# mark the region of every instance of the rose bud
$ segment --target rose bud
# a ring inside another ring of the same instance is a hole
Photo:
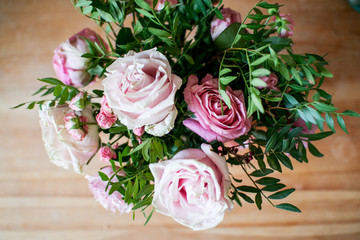
[[[85,92],[80,92],[70,101],[69,106],[72,110],[76,111],[80,111],[84,109],[85,109],[87,101],[86,97],[84,93]]]
[[[85,39],[86,39],[92,42],[97,42],[101,46],[102,46],[100,37],[93,31],[87,28],[74,35],[64,42],[59,45],[56,49],[53,59],[53,63],[54,69],[58,77],[64,84],[77,87],[81,87],[89,83],[91,76],[86,70],[88,66],[89,62],[89,58],[80,57],[84,54],[90,52],[88,44]]]
[[[233,10],[229,8],[224,8],[220,10],[223,16],[223,19],[220,19],[215,16],[212,22],[211,23],[211,35],[213,40],[214,40],[228,27],[232,24],[237,22],[241,22],[241,17],[240,13]]]

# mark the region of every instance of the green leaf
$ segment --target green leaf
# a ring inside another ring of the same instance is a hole
[[[223,19],[223,16],[221,12],[218,8],[216,8],[214,9],[215,15],[216,15],[218,19]]]
[[[149,27],[148,30],[153,34],[158,37],[163,38],[167,38],[171,36],[171,33],[168,32],[160,29]]]
[[[230,109],[231,107],[231,101],[225,90],[221,89],[220,88],[219,92],[223,100]]]
[[[335,133],[336,132],[334,126],[334,121],[330,114],[328,113],[326,113],[325,116],[326,122],[329,127],[331,131]]]
[[[266,19],[270,17],[271,17],[271,15],[267,15],[255,14],[250,14],[249,13],[248,18],[255,20],[262,21],[260,20]]]
[[[276,158],[272,155],[268,155],[267,157],[267,161],[269,165],[271,168],[280,172],[282,172],[282,170],[279,162],[277,158]]]
[[[220,71],[219,76],[221,76],[231,72],[232,70],[229,68],[224,68]]]
[[[255,201],[258,208],[260,211],[262,208],[262,197],[260,193],[257,193],[255,197]]]
[[[271,72],[267,69],[262,68],[258,68],[260,69],[257,69],[252,72],[252,76],[256,77],[260,77],[270,75]]]
[[[141,8],[148,11],[152,11],[152,9],[148,3],[143,0],[135,0],[136,4]]]
[[[319,72],[322,76],[332,78],[333,76],[334,75],[325,68],[319,64],[315,63],[315,65]]]
[[[259,184],[268,186],[269,185],[273,185],[279,182],[280,180],[276,178],[268,177],[264,177],[262,178],[255,181],[255,182]]]
[[[315,102],[311,104],[319,111],[322,112],[334,112],[339,108],[334,107],[334,106],[319,102]]]
[[[277,66],[278,62],[278,58],[276,52],[270,47],[269,46],[270,55],[272,60],[273,60],[275,67]]]
[[[102,180],[103,181],[109,181],[109,177],[104,173],[100,171],[98,173],[100,177]]]
[[[281,183],[279,183],[271,186],[267,186],[261,189],[262,191],[273,192],[277,191],[287,186]]]
[[[350,110],[346,110],[340,114],[345,115],[353,117],[360,117],[360,114],[356,112]]]
[[[256,177],[261,177],[265,176],[274,172],[272,169],[265,169],[264,172],[260,170],[256,170],[249,175]]]
[[[266,82],[265,82],[259,78],[253,78],[250,83],[252,85],[256,87],[265,87],[267,86]]]
[[[241,37],[242,33],[243,34],[247,33],[246,32],[244,28],[241,29],[240,28],[242,23],[234,23],[229,26],[216,38],[214,42],[217,47],[221,49],[223,49],[230,48],[233,44],[233,47],[238,47],[245,46],[250,42]],[[240,35],[238,35],[239,29],[241,30],[240,31]]]
[[[33,109],[36,103],[35,101],[33,102],[31,102],[26,109],[30,109],[29,110]]]
[[[142,9],[136,8],[136,12],[137,11],[141,14],[142,14],[147,17],[151,19],[154,18],[155,18],[152,14],[147,11]]]
[[[262,2],[258,4],[257,5],[257,6],[263,8],[267,9],[271,9],[273,8],[277,9],[281,6],[277,4],[270,4],[266,2]]]
[[[237,190],[245,192],[249,192],[256,193],[260,191],[256,188],[251,186],[240,186],[235,188],[237,189]]]
[[[301,85],[303,85],[298,71],[293,67],[291,68],[291,72],[292,74],[294,79]]]
[[[264,113],[264,110],[260,97],[254,93],[251,93],[251,98],[253,102],[257,108],[261,113]]]
[[[268,170],[267,171],[266,166],[264,162],[263,158],[257,158],[258,164],[261,171],[265,174],[266,174]]]
[[[54,88],[53,95],[56,97],[60,95],[62,91],[62,87],[59,85],[58,85]]]
[[[293,188],[289,189],[288,189],[277,192],[267,197],[270,199],[283,199],[285,198],[295,191],[295,189]]]
[[[143,26],[141,25],[140,21],[136,21],[136,23],[134,27],[134,35],[136,35],[142,31],[143,30]]]
[[[261,57],[250,63],[250,66],[255,66],[259,65],[263,63],[270,58],[270,55],[265,55]]]
[[[302,211],[295,206],[291,204],[287,203],[281,203],[283,204],[275,205],[276,209],[277,208],[288,211],[295,212],[299,212],[299,213]]]
[[[294,97],[289,94],[285,93],[284,95],[286,100],[292,105],[290,106],[295,106],[299,104],[299,103]]]
[[[335,132],[329,131],[325,132],[321,132],[316,134],[300,134],[299,136],[306,138],[310,141],[315,141],[320,140],[327,137],[332,135]]]
[[[311,154],[317,157],[323,157],[324,155],[310,142],[308,142],[308,148]]]
[[[144,226],[148,223],[152,216],[155,209],[155,208],[154,206],[151,212],[147,218],[144,224]]]
[[[347,131],[345,123],[343,119],[340,114],[337,114],[337,121],[339,125],[344,132],[348,134],[349,132]]]
[[[242,197],[246,202],[250,203],[254,203],[254,202],[250,197],[243,193],[239,192],[238,191],[238,195]]]
[[[293,166],[289,157],[288,157],[284,154],[277,154],[276,156],[278,159],[283,165],[291,170],[293,170]]]
[[[19,104],[13,107],[11,107],[11,109],[15,109],[23,106],[27,103],[23,103]]]
[[[133,210],[135,210],[141,208],[141,207],[150,205],[152,202],[153,197],[149,196],[151,197],[148,197],[144,199],[141,201],[140,201],[136,204],[135,205],[132,209]]]
[[[191,65],[195,64],[194,60],[190,55],[186,54],[183,55],[186,60],[191,64],[193,64]]]
[[[311,84],[315,84],[315,81],[313,76],[309,69],[305,66],[302,66],[302,68],[305,74],[306,78]]]
[[[60,85],[64,86],[66,85],[57,79],[53,78],[44,78],[42,79],[37,79],[40,81],[53,85]]]
[[[154,185],[149,184],[147,185],[146,185],[141,189],[140,190],[136,196],[136,199],[141,199],[142,197],[147,195],[153,192],[154,190]]]
[[[152,140],[149,138],[147,139],[133,149],[134,150],[130,152],[125,156],[128,156],[140,150],[150,142]]]
[[[220,77],[219,81],[220,79],[220,81],[223,85],[227,85],[231,82],[235,80],[237,77],[235,76],[227,76],[225,77]]]
[[[76,3],[75,7],[82,7],[89,6],[92,2],[93,1],[88,1],[84,0],[86,1],[82,0],[80,0]]]

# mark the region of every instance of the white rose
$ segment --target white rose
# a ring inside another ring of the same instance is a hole
[[[39,112],[40,120],[40,124],[42,131],[42,136],[46,150],[51,162],[68,170],[72,166],[75,172],[82,173],[82,167],[97,151],[99,147],[99,138],[97,125],[88,125],[88,132],[82,141],[76,141],[69,133],[65,127],[64,117],[71,110],[68,105],[64,105],[57,107],[50,107],[44,104]],[[81,115],[87,118],[89,123],[94,123],[96,122],[92,114],[91,108],[89,105],[85,110],[81,112]]]

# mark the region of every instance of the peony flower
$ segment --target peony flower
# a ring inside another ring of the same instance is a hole
[[[114,213],[117,211],[121,214],[130,212],[134,204],[127,205],[122,198],[123,196],[118,192],[116,191],[109,195],[110,186],[105,192],[107,182],[102,181],[99,175],[93,176],[88,176],[87,174],[86,178],[89,182],[89,186],[90,190],[94,196],[95,200],[99,202],[105,209],[109,210]],[[106,174],[110,178],[114,173],[111,166],[109,166],[102,169],[101,168],[101,172]],[[126,174],[122,171],[119,171],[116,175],[123,176]],[[117,182],[117,178],[115,177],[110,181]]]
[[[195,114],[196,118],[188,118],[182,123],[191,130],[209,142],[216,140],[218,141],[225,142],[238,138],[239,136],[247,134],[251,127],[251,118],[247,118],[243,94],[241,90],[237,90],[233,91],[230,87],[227,87],[226,92],[230,99],[231,103],[231,108],[228,108],[224,102],[221,103],[222,100],[219,94],[218,87],[218,79],[214,79],[210,74],[207,74],[200,84],[198,84],[198,78],[193,75],[189,77],[187,85],[184,91],[184,97],[190,110]]]
[[[293,35],[294,26],[294,22],[290,14],[280,14],[280,20],[277,20],[281,22],[281,27],[278,28],[279,36],[279,37],[286,38],[287,38]]]
[[[84,38],[88,39],[89,41],[96,42],[101,46],[100,39],[97,34],[93,31],[87,28],[74,35],[64,42],[59,45],[56,49],[53,59],[53,63],[54,69],[58,77],[64,84],[77,87],[81,87],[87,84],[90,80],[91,76],[86,70],[90,59],[81,57],[84,54],[89,52],[89,48],[88,44]]]
[[[118,58],[114,63],[107,68],[107,76],[103,81],[105,95],[111,108],[122,124],[126,125],[129,129],[133,129],[145,126],[145,131],[150,134],[157,136],[162,136],[168,133],[174,126],[174,122],[177,115],[177,110],[174,103],[175,94],[182,84],[182,80],[177,76],[171,73],[171,68],[169,63],[165,56],[154,48],[152,49],[137,53],[131,51],[122,58]]]
[[[108,163],[110,159],[117,159],[117,156],[115,152],[111,147],[107,146],[104,146],[99,149],[100,160],[104,162]]]
[[[65,127],[65,123],[64,119],[66,114],[72,110],[66,105],[62,105],[58,107],[50,107],[44,104],[39,112],[40,120],[40,124],[42,131],[42,136],[46,150],[51,162],[68,170],[72,166],[75,172],[82,173],[82,166],[97,152],[99,145],[99,140],[97,125],[89,125],[86,136],[80,141],[75,141],[69,132]],[[92,115],[91,107],[89,105],[82,113],[83,116],[87,118],[89,122],[95,121]]]
[[[189,149],[183,150],[178,153],[170,160],[150,164],[149,167],[154,177],[155,191],[152,203],[158,212],[171,217],[176,221],[195,230],[203,230],[215,227],[222,221],[226,210],[230,211],[234,205],[227,195],[231,183],[225,158],[212,151],[210,145],[202,144],[201,149]]]
[[[80,92],[74,97],[73,97],[69,104],[69,106],[72,110],[76,111],[80,111],[84,109],[85,109],[86,105],[86,98],[84,92]]]
[[[262,80],[266,83],[266,87],[258,87],[256,88],[260,89],[264,88],[273,90],[278,91],[280,91],[281,90],[277,87],[278,81],[277,75],[273,73],[272,73],[268,76],[264,76],[259,78]]]
[[[211,23],[211,35],[213,40],[214,40],[228,27],[232,24],[237,22],[241,22],[241,17],[240,13],[233,10],[229,8],[224,8],[220,10],[223,16],[223,19],[220,19],[215,16]]]
[[[117,118],[113,113],[111,109],[108,104],[108,102],[105,95],[102,98],[100,111],[98,115],[96,116],[96,120],[98,124],[101,128],[107,129],[109,128],[116,122]]]
[[[76,111],[70,111],[64,116],[65,127],[68,131],[75,141],[82,141],[85,137],[88,131],[88,125],[81,125],[81,123],[85,123],[89,121],[88,120],[86,117],[82,116],[78,116],[75,112]]]

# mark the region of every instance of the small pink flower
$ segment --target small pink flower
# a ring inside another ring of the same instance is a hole
[[[102,99],[100,112],[99,113],[96,117],[96,120],[98,124],[101,128],[107,129],[111,127],[116,121],[117,119],[116,115],[114,115],[110,107],[109,106],[105,94]]]
[[[110,196],[109,193],[110,187],[106,190],[105,190],[107,182],[102,181],[98,174],[94,176],[85,176],[89,182],[89,186],[90,190],[94,196],[95,200],[99,202],[105,209],[109,210],[114,213],[117,211],[121,214],[130,212],[133,206],[133,204],[128,205],[122,200],[123,196],[117,191],[113,192]],[[102,169],[101,168],[101,172],[105,173],[109,178],[114,174],[112,167],[109,166]],[[118,174],[119,176],[123,176],[126,174],[122,171],[119,171]],[[117,178],[115,176],[112,180],[112,182],[117,182]]]
[[[84,99],[84,92],[79,92],[70,102],[69,106],[72,110],[76,111],[80,111],[84,109],[85,109],[86,105],[85,103],[86,99]]]
[[[259,78],[264,81],[267,85],[266,87],[256,87],[260,89],[264,88],[273,90],[278,91],[279,91],[279,88],[277,87],[278,81],[277,75],[275,73],[272,73],[268,76],[264,76]]]
[[[293,35],[294,26],[294,22],[290,14],[280,14],[280,19],[274,21],[279,21],[281,24],[280,28],[279,26],[278,29],[279,37],[286,38],[287,38]]]
[[[136,136],[141,137],[144,133],[144,127],[141,127],[133,129],[133,132]]]
[[[88,122],[88,119],[84,116],[77,116],[77,115],[74,111],[70,111],[64,116],[65,127],[69,133],[73,138],[76,141],[82,141],[85,137],[88,131],[88,126],[86,125],[82,125],[82,123],[84,123]]]
[[[104,162],[107,162],[108,163],[110,159],[117,159],[117,156],[115,152],[112,148],[107,146],[104,146],[99,149],[100,160]]]
[[[199,85],[198,78],[193,75],[188,78],[188,82],[184,92],[184,97],[190,110],[194,113],[196,118],[189,118],[183,121],[184,125],[209,142],[216,140],[222,142],[226,142],[247,134],[251,127],[252,119],[247,117],[247,112],[245,106],[244,96],[242,90],[237,90],[233,91],[230,87],[226,87],[226,92],[230,99],[231,109],[226,105],[220,96],[218,89],[218,79],[214,78],[208,73]]]
[[[100,39],[97,34],[93,31],[87,28],[74,35],[64,42],[59,45],[56,49],[53,59],[53,63],[54,69],[58,77],[61,81],[67,85],[78,87],[81,87],[87,84],[90,80],[91,76],[86,70],[87,66],[89,63],[89,59],[81,57],[84,54],[89,52],[89,48],[88,44],[84,38],[88,39],[89,41],[96,42],[101,46]]]
[[[240,13],[233,10],[229,8],[224,8],[220,10],[223,16],[223,19],[220,19],[215,16],[212,22],[211,23],[211,35],[213,40],[214,40],[228,27],[232,24],[237,22],[241,22],[241,17]]]
[[[178,2],[178,0],[163,0],[159,0],[157,5],[156,8],[159,12],[160,11],[164,8],[165,4],[166,1],[168,2],[170,6],[176,5]]]

